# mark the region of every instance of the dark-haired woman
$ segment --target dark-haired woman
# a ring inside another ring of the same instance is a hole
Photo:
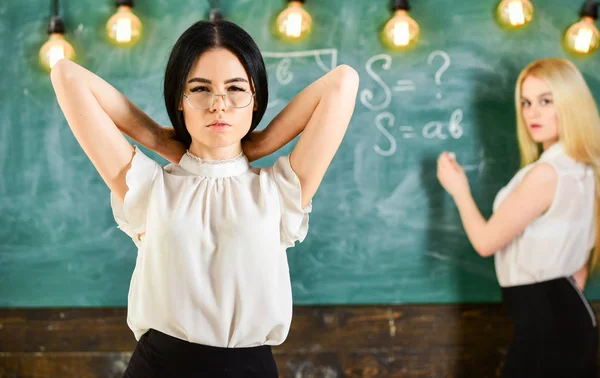
[[[127,321],[138,342],[124,377],[278,377],[277,368],[269,346],[281,344],[288,334],[292,315],[291,286],[285,250],[306,237],[311,200],[342,140],[353,112],[358,85],[358,74],[349,66],[339,66],[304,89],[261,131],[254,131],[265,111],[268,98],[266,72],[262,57],[254,41],[243,29],[227,21],[200,21],[184,32],[173,47],[166,70],[164,88],[166,107],[174,129],[161,127],[101,78],[72,62],[61,60],[52,70],[51,77],[59,103],[75,136],[111,191],[111,202],[115,218],[121,229],[131,237],[138,247],[136,266],[130,284]],[[252,168],[249,162],[277,150],[301,133],[300,137],[290,156],[281,156],[272,167]],[[122,132],[172,162],[164,168],[130,144]]]

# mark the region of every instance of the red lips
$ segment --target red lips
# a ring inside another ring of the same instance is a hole
[[[224,121],[220,120],[216,120],[214,121],[207,126],[209,127],[222,128],[226,127],[230,127],[231,125]]]

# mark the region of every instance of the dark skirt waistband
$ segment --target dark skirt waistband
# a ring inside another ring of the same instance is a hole
[[[596,326],[596,318],[592,308],[584,294],[577,286],[573,277],[563,277],[537,283],[502,288],[502,298],[507,311],[517,327],[521,326],[539,328],[543,329],[553,325],[569,324],[574,321]]]
[[[188,377],[267,378],[276,378],[278,374],[277,367],[270,346],[264,346],[232,348],[217,347],[188,342],[155,330],[151,329],[140,338],[124,375],[125,378],[177,378]]]
[[[206,356],[210,358],[225,358],[235,360],[251,359],[261,355],[271,354],[271,347],[267,345],[251,347],[237,347],[233,348],[212,346],[190,342],[169,335],[154,329],[150,329],[145,335],[147,343],[156,347],[160,346],[161,349],[175,357],[184,357],[188,355],[197,357],[202,356]]]

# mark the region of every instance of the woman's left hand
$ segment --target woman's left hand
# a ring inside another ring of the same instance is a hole
[[[437,168],[437,178],[444,189],[453,197],[459,196],[465,194],[470,193],[470,189],[467,176],[458,162],[457,163],[454,153],[444,152],[438,157]]]

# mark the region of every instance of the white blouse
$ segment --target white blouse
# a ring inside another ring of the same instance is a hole
[[[289,272],[285,250],[305,238],[308,228],[308,215],[311,205],[303,209],[300,182],[290,166],[289,156],[281,156],[272,167],[259,169],[251,167],[243,153],[231,160],[206,162],[186,152],[179,163],[163,167],[137,149],[126,178],[128,190],[123,203],[111,194],[111,203],[115,219],[121,229],[133,239],[138,248],[137,260],[130,284],[127,321],[137,340],[151,328],[186,341],[218,347],[244,347],[281,344],[288,334],[292,315],[292,296]]]
[[[595,242],[594,198],[595,194],[595,184],[593,171],[590,166],[577,162],[567,155],[560,141],[545,151],[537,161],[521,169],[509,183],[498,194],[494,202],[494,211],[498,208],[503,200],[520,185],[524,176],[539,163],[549,163],[558,173],[558,180],[553,201],[549,209],[529,225],[523,233],[513,239],[506,247],[495,254],[496,272],[500,286],[505,287],[535,283],[572,275],[578,271],[587,261]]]

